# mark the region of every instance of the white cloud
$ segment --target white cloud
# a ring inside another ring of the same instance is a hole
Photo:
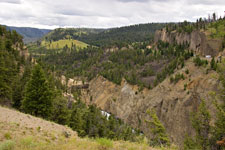
[[[19,4],[21,3],[21,0],[0,0],[0,3],[6,3]]]
[[[209,13],[215,12],[220,15],[224,15],[225,1],[223,0],[84,0],[80,1],[76,0],[10,0],[0,0],[0,23],[13,26],[26,26],[46,28],[52,28],[68,26],[79,27],[98,27],[104,28],[129,25],[138,23],[159,22],[176,22],[185,20],[194,21],[199,17],[207,17]]]

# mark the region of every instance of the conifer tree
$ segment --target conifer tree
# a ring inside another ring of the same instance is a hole
[[[205,150],[209,149],[209,136],[211,128],[210,123],[210,121],[211,117],[209,112],[206,106],[206,104],[204,100],[202,100],[201,105],[200,103],[199,109],[197,113],[193,114],[193,117],[191,118],[192,124],[195,130],[196,134],[195,140],[197,145],[199,145],[200,149]]]
[[[33,115],[38,116],[45,118],[49,118],[50,114],[51,115],[53,104],[53,100],[52,93],[51,89],[50,89],[43,70],[40,65],[36,65],[32,71],[31,77],[27,85],[26,84],[25,95],[22,104],[22,108],[25,112]]]
[[[67,100],[63,97],[59,95],[54,99],[53,109],[52,116],[51,115],[51,120],[53,120],[53,121],[63,125],[68,125],[69,123],[70,114],[68,109],[67,106]]]
[[[155,146],[170,146],[170,142],[168,137],[166,133],[165,127],[163,125],[160,121],[156,114],[155,110],[150,111],[148,110],[147,112],[151,118],[150,120],[146,120],[146,123],[148,123],[150,127],[151,136],[150,141],[150,145]]]
[[[84,117],[84,114],[87,108],[85,107],[85,103],[84,105],[79,99],[78,102],[74,103],[72,107],[70,119],[70,123],[69,124],[72,129],[76,131],[77,131],[79,136],[84,136],[88,133],[85,132],[85,121],[83,117]]]
[[[217,96],[219,97],[214,97],[214,98],[217,99],[219,98],[220,102],[219,104],[217,101],[217,100],[214,101],[216,106],[217,110],[215,125],[213,129],[213,132],[212,143],[215,148],[216,146],[218,150],[225,148],[215,143],[218,141],[220,141],[224,139],[225,137],[225,95],[224,97],[225,89],[225,69],[224,60],[221,62],[223,63],[218,66],[218,70],[217,70],[220,76],[219,79],[222,85],[222,89],[218,95]]]
[[[211,69],[216,70],[216,63],[214,57],[213,57],[210,64],[211,68]]]

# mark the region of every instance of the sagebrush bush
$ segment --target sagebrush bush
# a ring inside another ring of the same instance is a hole
[[[14,150],[15,146],[15,142],[11,140],[8,140],[0,144],[0,150]]]
[[[12,139],[11,134],[8,132],[4,134],[4,137],[8,140]]]

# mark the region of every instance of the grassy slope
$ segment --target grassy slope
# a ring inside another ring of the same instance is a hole
[[[4,108],[0,106],[0,150],[158,150],[150,147],[145,143],[134,143],[122,141],[113,141],[105,139],[92,139],[86,138],[80,139],[82,138],[77,137],[76,132],[72,131],[70,128],[60,125],[25,114],[21,113],[17,111]],[[65,131],[71,135],[69,138],[66,138]]]
[[[45,41],[45,40],[41,42],[41,46],[44,46],[48,49],[61,49],[67,45],[70,49],[71,48],[73,43],[73,45],[77,45],[75,46],[81,48],[85,48],[89,45],[85,43],[77,40],[67,39],[63,39],[65,40],[52,41],[54,42]]]

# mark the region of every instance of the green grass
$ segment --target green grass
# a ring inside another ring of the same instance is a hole
[[[109,149],[113,147],[113,142],[111,140],[104,138],[98,138],[100,139],[96,139],[97,143],[101,144],[100,145],[100,149],[105,149],[105,150]]]
[[[53,41],[54,42],[45,41],[45,40],[41,42],[41,46],[44,46],[48,49],[61,49],[67,45],[70,49],[72,46],[72,45],[76,45],[76,47],[81,48],[85,48],[89,45],[85,43],[77,40],[69,39],[63,39],[65,40]]]
[[[15,146],[15,142],[11,140],[7,140],[1,143],[0,144],[0,150],[14,150]]]

